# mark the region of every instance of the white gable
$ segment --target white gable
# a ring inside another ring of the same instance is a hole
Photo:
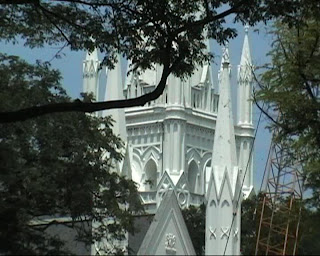
[[[140,255],[196,255],[185,223],[176,197],[174,191],[167,191],[164,199],[161,203],[155,216],[153,221],[150,226],[145,237],[137,254]]]

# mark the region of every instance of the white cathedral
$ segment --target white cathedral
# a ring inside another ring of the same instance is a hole
[[[228,48],[223,49],[220,71],[218,73],[218,84],[214,84],[211,65],[199,66],[192,76],[184,82],[170,74],[164,93],[157,100],[150,102],[144,106],[125,109],[115,109],[103,111],[102,116],[111,115],[115,122],[113,129],[114,133],[119,135],[126,145],[125,157],[122,163],[117,164],[116,170],[136,182],[146,212],[155,216],[140,246],[137,250],[138,255],[195,254],[190,238],[179,208],[206,203],[206,232],[205,255],[240,255],[240,217],[241,200],[253,193],[253,160],[250,152],[253,144],[254,130],[252,118],[252,103],[250,99],[252,90],[252,64],[248,36],[248,27],[246,27],[240,65],[238,66],[237,85],[232,85],[237,91],[237,120],[235,125],[232,111],[231,88],[231,71]],[[107,70],[107,81],[104,100],[130,99],[152,91],[159,82],[162,70],[160,66],[154,64],[154,69],[146,71],[142,74],[132,73],[128,76],[123,75],[120,57],[113,70]],[[91,93],[98,99],[99,85],[99,63],[97,50],[87,54],[83,64],[84,92]]]

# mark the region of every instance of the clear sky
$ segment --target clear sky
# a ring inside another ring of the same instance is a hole
[[[50,61],[53,68],[60,70],[63,79],[62,83],[68,94],[73,98],[78,98],[82,88],[82,62],[86,54],[80,51],[76,52],[72,52],[66,48],[62,52],[62,57],[58,59],[53,58],[60,48],[52,47],[46,47],[42,49],[31,49],[23,47],[23,43],[13,45],[0,42],[0,51],[8,54],[17,55],[29,62],[34,63],[38,59],[42,61]],[[267,124],[266,118],[263,117],[258,130],[254,154],[254,183],[256,190],[259,189],[265,165],[270,142],[270,133],[264,128]],[[251,50],[251,54],[254,66],[260,66],[269,61],[266,55],[270,48],[272,40],[269,35],[267,35],[263,24],[260,24],[249,30],[249,39]],[[242,47],[244,35],[244,27],[237,25],[233,26],[238,29],[239,35],[229,43],[230,54],[232,69],[232,86],[235,96],[236,88],[237,67],[240,61]],[[212,65],[214,78],[217,79],[217,72],[220,66],[221,47],[213,42],[212,48],[216,56],[215,63]],[[256,126],[260,112],[255,106],[253,119]],[[105,85],[105,69],[101,74],[101,84]],[[233,102],[234,110],[234,116],[236,113],[236,102]],[[104,96],[104,87],[100,91],[100,96]]]

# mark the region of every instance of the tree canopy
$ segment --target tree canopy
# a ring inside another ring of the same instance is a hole
[[[295,161],[303,165],[303,174],[305,177],[305,185],[312,189],[313,195],[312,200],[313,206],[320,207],[319,197],[320,193],[320,96],[320,28],[319,30],[320,20],[318,15],[314,17],[308,13],[299,15],[300,20],[292,26],[282,22],[276,23],[271,33],[273,34],[275,39],[270,55],[272,59],[271,64],[267,66],[267,70],[262,76],[261,87],[257,93],[257,98],[267,103],[270,111],[268,115],[273,121],[271,128],[279,130],[275,139],[278,143],[286,144],[290,152],[289,159],[294,166]],[[279,114],[279,118],[274,116]],[[318,11],[320,14],[320,7]]]
[[[154,100],[161,95],[165,87],[167,76],[172,73],[180,77],[185,77],[191,74],[197,66],[209,60],[213,54],[206,51],[205,39],[210,38],[222,44],[236,36],[237,32],[234,28],[225,25],[226,17],[231,16],[234,22],[241,22],[253,25],[260,21],[266,21],[276,17],[293,22],[296,13],[300,11],[301,7],[312,10],[318,5],[317,1],[304,0],[296,1],[285,1],[227,0],[223,1],[213,0],[184,1],[170,0],[161,1],[119,0],[56,0],[52,1],[30,0],[14,0],[10,1],[2,0],[0,4],[0,36],[2,40],[14,42],[21,39],[25,40],[25,45],[31,47],[42,47],[46,45],[57,45],[68,46],[72,50],[92,50],[96,47],[105,55],[103,63],[109,66],[113,65],[116,59],[116,55],[120,53],[132,63],[131,70],[143,70],[151,67],[151,63],[158,63],[164,67],[161,79],[156,89],[152,92],[134,99],[105,102],[85,102],[81,101],[39,105],[24,109],[9,110],[0,112],[0,122],[7,122],[23,120],[50,113],[71,111],[90,112],[113,108],[122,108],[143,105],[149,101]]]
[[[0,125],[0,159],[1,163],[0,182],[0,253],[9,254],[60,254],[64,251],[63,243],[44,231],[55,223],[55,219],[40,228],[36,223],[47,216],[55,217],[68,216],[74,221],[94,221],[102,224],[98,231],[93,233],[79,230],[79,239],[89,244],[104,237],[109,236],[122,239],[126,231],[132,231],[132,212],[138,212],[142,209],[136,187],[134,183],[109,170],[114,160],[120,160],[123,156],[118,152],[122,144],[119,138],[112,134],[112,125],[111,118],[101,119],[81,113],[58,113],[26,121]],[[60,85],[60,76],[58,71],[52,69],[46,64],[30,65],[15,56],[9,56],[0,54],[0,107],[1,111],[26,107],[38,104],[69,102],[70,99]],[[106,218],[117,221],[102,222]]]

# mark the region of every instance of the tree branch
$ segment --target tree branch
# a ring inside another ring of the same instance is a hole
[[[216,15],[206,16],[204,19],[193,22],[187,23],[183,26],[176,30],[175,33],[177,35],[193,27],[202,26],[203,26],[211,22],[225,17],[233,13],[237,12],[237,10],[243,3],[240,1],[238,4],[223,12]]]
[[[139,97],[131,99],[116,100],[100,102],[84,102],[77,100],[73,102],[48,104],[40,106],[36,106],[15,111],[4,112],[0,112],[0,123],[7,123],[11,122],[24,121],[28,119],[52,113],[73,112],[80,112],[89,113],[104,110],[118,108],[125,108],[137,106],[144,106],[147,102],[155,100],[162,94],[165,88],[166,84],[167,78],[173,69],[175,65],[175,63],[169,67],[169,62],[164,67],[160,82],[154,90],[150,93],[145,94]]]
[[[282,126],[272,117],[271,116],[267,111],[263,109],[264,108],[260,106],[254,94],[253,96],[253,100],[255,104],[261,112],[267,116],[269,120],[270,119],[275,125],[280,126]]]
[[[172,42],[176,35],[193,27],[203,26],[211,22],[225,17],[233,13],[237,12],[237,10],[245,1],[240,1],[234,6],[216,15],[208,15],[203,19],[187,23],[181,27],[171,32],[168,38],[166,50],[167,58],[167,63],[163,63],[164,67],[161,79],[158,85],[152,92],[133,99],[114,100],[110,101],[96,102],[85,102],[78,100],[72,102],[60,103],[56,103],[39,106],[35,106],[14,111],[0,112],[0,123],[6,123],[26,120],[32,118],[52,113],[71,112],[82,112],[89,113],[104,110],[118,108],[126,108],[145,105],[148,101],[156,100],[163,92],[165,88],[167,78],[177,64],[178,58],[170,67],[170,54],[169,54]],[[41,10],[54,26],[54,22],[47,16],[53,16],[54,18],[61,19],[71,25],[80,29],[84,29],[82,26],[72,23],[63,16],[57,13],[52,12],[41,5],[39,0],[15,0],[11,3],[22,4],[33,3]],[[70,41],[59,27],[55,26],[60,32],[67,42],[70,44]],[[68,1],[73,2],[89,4],[90,3],[82,0],[70,0]],[[6,1],[0,0],[0,2],[8,4],[11,1]]]

